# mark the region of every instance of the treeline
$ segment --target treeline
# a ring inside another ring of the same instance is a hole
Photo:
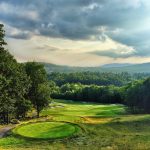
[[[120,103],[125,105],[128,106],[129,110],[134,113],[150,113],[150,78],[146,78],[148,79],[143,79],[134,81],[127,84],[121,87],[113,86],[114,85],[108,86],[86,85],[85,85],[78,83],[67,83],[61,86],[57,86],[54,81],[50,81],[51,95],[52,98],[80,101],[90,102],[105,103]]]
[[[93,102],[102,103],[123,103],[123,101],[120,94],[120,89],[119,87],[111,86],[104,86],[90,85],[86,85],[69,83],[65,84],[60,87],[56,86],[54,82],[51,82],[51,96],[52,98],[61,99],[65,99],[79,101]]]
[[[50,74],[48,74],[48,79],[53,81],[59,86],[61,86],[67,83],[80,83],[86,85],[92,85],[90,84],[101,85],[99,86],[103,85],[105,86],[109,85],[122,86],[134,80],[139,79],[145,78],[149,76],[150,74],[141,73],[137,73],[133,74],[132,75],[126,72],[118,73],[112,73],[104,72],[106,73],[94,72],[85,72],[67,73],[62,73],[54,72]]]
[[[150,78],[148,78],[150,74],[146,73],[136,73],[132,75],[127,73],[122,73],[118,74],[110,73],[78,72],[80,73],[68,73],[70,74],[62,73],[52,73],[48,75],[48,78],[52,80],[50,85],[51,85],[51,98],[65,99],[79,101],[93,102],[104,103],[120,103],[125,105],[128,106],[129,110],[134,113],[150,113]]]
[[[16,61],[13,57],[5,48],[6,42],[4,41],[4,37],[5,33],[3,29],[3,25],[1,23],[0,26],[0,123],[9,123],[13,117],[18,119],[23,118],[25,117],[27,112],[32,109],[34,108],[37,112],[37,116],[39,116],[39,112],[45,107],[49,104],[50,89],[48,84],[47,75],[43,65],[33,62],[29,62],[25,64],[21,64]]]
[[[140,80],[133,82],[128,85],[124,87],[123,97],[125,100],[125,104],[129,107],[132,112],[137,113],[150,113],[150,77],[145,80]]]

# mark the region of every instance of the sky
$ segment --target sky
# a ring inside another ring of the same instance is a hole
[[[5,24],[6,40],[8,44],[7,48],[15,57],[19,62],[33,61],[44,62],[60,65],[79,66],[100,66],[104,64],[117,63],[141,63],[150,62],[150,0],[31,0],[0,0],[0,23]]]

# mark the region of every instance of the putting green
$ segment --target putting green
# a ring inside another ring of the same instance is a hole
[[[73,135],[77,130],[78,132],[78,127],[75,125],[69,123],[63,122],[37,122],[39,123],[34,123],[23,125],[16,127],[13,131],[13,133],[20,135],[24,137],[32,138],[43,139],[47,139],[60,138],[69,136]]]

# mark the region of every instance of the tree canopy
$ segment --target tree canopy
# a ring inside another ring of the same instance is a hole
[[[35,62],[27,62],[25,65],[25,69],[27,74],[30,78],[31,82],[31,86],[29,90],[28,97],[28,99],[30,99],[33,105],[37,112],[37,116],[39,117],[39,114],[42,109],[47,106],[48,106],[50,96],[50,92],[47,79],[47,75],[43,65]]]
[[[17,62],[16,60],[9,52],[5,47],[6,43],[4,40],[5,33],[3,29],[3,25],[1,23],[0,26],[0,118],[1,122],[8,123],[9,123],[12,118],[17,118],[17,119],[25,117],[26,113],[32,108],[32,104],[37,110],[38,108],[38,114],[46,105],[47,107],[50,93],[47,85],[46,84],[46,79],[47,77],[46,72],[43,66],[38,64],[34,62],[28,63],[25,65]]]
[[[17,109],[20,109],[19,105],[17,104],[19,100],[20,102],[21,104],[23,100],[24,101],[25,96],[27,93],[29,89],[30,85],[30,81],[28,77],[22,64],[17,63],[17,62],[11,54],[5,49],[4,45],[6,45],[6,43],[4,40],[4,35],[3,25],[0,25],[0,71],[1,69],[0,76],[0,93],[1,91],[0,98],[0,114],[3,121],[8,123],[10,119],[9,117],[11,113],[12,114],[13,114],[19,110]]]

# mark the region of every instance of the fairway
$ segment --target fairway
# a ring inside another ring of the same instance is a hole
[[[50,108],[43,110],[41,114],[44,115],[61,115],[77,116],[84,116],[107,117],[112,117],[120,115],[125,113],[125,107],[123,105],[117,104],[100,104],[92,103],[80,102],[76,102],[64,100],[55,100],[50,106]]]
[[[48,139],[59,138],[66,137],[72,135],[77,131],[76,126],[68,123],[60,122],[38,122],[40,123],[35,123],[24,125],[18,127],[13,130],[13,133],[15,133],[24,137],[30,138],[43,139]]]

